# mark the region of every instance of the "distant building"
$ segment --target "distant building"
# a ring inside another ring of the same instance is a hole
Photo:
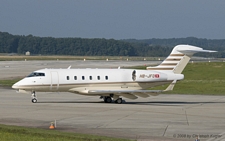
[[[25,54],[26,56],[30,56],[30,52],[28,50]]]

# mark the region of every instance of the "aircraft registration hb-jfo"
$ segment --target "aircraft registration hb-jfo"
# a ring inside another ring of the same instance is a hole
[[[215,52],[217,51],[205,50],[201,48],[189,45],[176,45],[173,49],[170,55],[159,65],[155,67],[147,67],[146,70],[128,69],[71,69],[70,67],[66,69],[43,69],[35,71],[23,79],[13,85],[12,88],[18,90],[18,92],[31,92],[32,96],[32,102],[35,103],[37,102],[36,92],[72,92],[72,93],[90,96],[99,96],[103,99],[105,103],[110,103],[114,100],[115,103],[122,103],[123,101],[121,97],[124,97],[130,99],[135,99],[139,97],[147,98],[151,95],[155,96],[164,91],[172,90],[176,82],[185,78],[182,72],[185,67],[194,53],[203,52]],[[164,90],[146,90],[149,88],[169,83],[171,84]]]

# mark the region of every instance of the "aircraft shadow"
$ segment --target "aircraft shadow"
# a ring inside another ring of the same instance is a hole
[[[95,101],[97,102],[93,101],[43,101],[39,102],[36,103],[105,103],[102,101]]]
[[[147,102],[124,102],[121,104],[140,105],[149,105],[166,106],[172,106],[187,105],[204,104],[220,104],[225,102],[222,102],[195,102],[179,101],[151,101]],[[111,103],[106,103],[102,101],[41,101],[36,103],[85,103],[102,104],[117,104],[113,102]]]
[[[214,102],[216,101],[212,102],[195,102],[179,101],[152,101],[148,102],[127,102],[123,104],[130,104],[134,105],[132,104],[143,105],[150,105],[165,106],[174,106],[178,105],[176,106],[183,105],[189,105],[204,104],[216,104],[225,103],[223,102]]]

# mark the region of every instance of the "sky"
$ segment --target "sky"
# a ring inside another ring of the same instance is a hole
[[[32,34],[33,36],[46,37],[73,37],[90,38],[123,39],[131,39],[170,38],[179,38],[192,37],[212,39],[225,39],[225,0],[0,0],[0,32],[7,32],[14,35],[27,35]]]

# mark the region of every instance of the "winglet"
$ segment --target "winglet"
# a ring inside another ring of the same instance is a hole
[[[173,90],[173,89],[175,85],[177,80],[175,80],[163,91],[169,91]]]

